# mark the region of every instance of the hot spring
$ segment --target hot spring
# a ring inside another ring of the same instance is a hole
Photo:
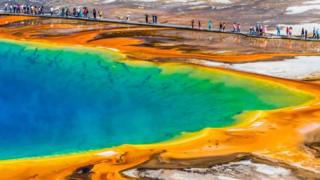
[[[272,109],[301,104],[310,99],[308,95],[292,91],[281,86],[239,76],[235,74],[207,69],[191,65],[179,64],[132,63],[117,53],[81,47],[43,47],[33,44],[1,40],[0,46],[0,159],[11,159],[81,152],[115,146],[123,144],[143,144],[156,143],[178,137],[183,132],[193,132],[209,127],[223,127],[233,125],[236,121],[234,117],[246,111]]]

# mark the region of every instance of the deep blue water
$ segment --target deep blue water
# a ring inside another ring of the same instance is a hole
[[[106,53],[96,52],[89,49],[76,49],[66,48],[42,49],[29,45],[2,41],[0,47],[0,159],[8,159],[69,153],[114,146],[123,144],[152,143],[170,139],[177,136],[184,131],[196,131],[208,127],[220,127],[231,125],[234,121],[233,116],[246,110],[267,109],[280,107],[290,104],[296,104],[305,101],[306,97],[292,98],[293,94],[280,89],[270,91],[271,96],[292,99],[282,104],[271,102],[259,97],[259,92],[267,92],[272,88],[264,87],[259,90],[254,91],[247,87],[239,85],[232,85],[231,81],[238,81],[237,77],[220,74],[207,75],[203,72],[203,77],[192,76],[201,73],[200,70],[189,66],[181,66],[181,70],[170,73],[165,73],[164,69],[155,65],[143,66],[134,66],[118,61],[119,57]]]

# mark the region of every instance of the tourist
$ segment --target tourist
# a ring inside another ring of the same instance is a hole
[[[24,13],[24,6],[25,5],[21,4],[19,6],[19,11],[20,13]]]
[[[97,13],[95,7],[93,10],[93,18],[96,19],[97,17]]]
[[[201,29],[201,22],[202,21],[198,20],[198,29]]]
[[[79,17],[82,17],[80,18],[84,17],[84,13],[83,8],[80,8],[80,13]]]
[[[23,7],[23,13],[26,14],[27,14],[27,7],[26,3]]]
[[[145,23],[148,24],[149,22],[149,15],[147,14],[145,14]]]
[[[100,19],[104,18],[103,17],[103,14],[102,10],[99,10],[98,13]]]
[[[268,26],[264,25],[262,27],[262,33],[265,37],[267,33],[267,27]]]
[[[219,31],[222,31],[223,25],[223,23],[221,21],[219,24]]]
[[[212,28],[212,21],[210,19],[208,22],[208,29],[211,30]]]
[[[34,6],[34,15],[37,15],[37,10],[38,12],[37,7],[37,6]]]
[[[130,21],[130,15],[127,15],[126,17],[126,21]]]
[[[239,22],[237,25],[237,31],[239,34],[241,30],[241,26]]]
[[[13,5],[13,13],[16,13],[16,7],[17,9],[16,5]]]
[[[257,35],[259,35],[260,31],[260,27],[258,23],[255,25],[256,36]]]
[[[27,14],[32,14],[33,12],[33,6],[31,4],[29,7],[29,13]]]
[[[77,17],[81,17],[82,16],[82,12],[80,7],[78,7],[77,12]]]
[[[26,8],[27,14],[30,14],[30,5],[27,5]]]
[[[89,9],[87,7],[85,8],[86,18],[89,18],[88,14],[89,16]]]
[[[309,38],[308,37],[308,32],[306,28],[304,34],[305,35],[305,39]]]
[[[77,15],[77,10],[74,6],[72,9],[71,16],[76,17]]]
[[[313,34],[312,38],[315,39],[316,37],[316,30],[314,26],[313,29]]]
[[[43,15],[44,15],[44,7],[42,5],[40,8],[40,14]]]
[[[226,23],[224,21],[223,24],[222,30],[225,31],[226,27]]]
[[[305,36],[305,30],[306,29],[302,28],[301,33],[301,38],[304,38]]]
[[[75,17],[77,16],[77,11],[75,7],[74,7],[72,11],[72,16]]]
[[[37,6],[34,6],[34,14],[37,15],[38,13],[38,11]]]
[[[23,13],[23,5],[22,4],[18,4],[18,11],[19,13]]]
[[[237,27],[236,23],[233,23],[233,31],[231,32],[235,33],[237,28]]]
[[[194,29],[195,20],[193,19],[192,18],[191,25],[192,29]]]
[[[65,8],[59,8],[59,16],[62,16],[64,9]]]
[[[317,28],[316,33],[316,39],[319,39],[320,37],[320,32],[319,28]]]
[[[20,4],[19,7],[19,11],[20,13],[24,13],[24,4]]]
[[[32,4],[30,7],[30,14],[33,14],[34,12],[34,6]]]
[[[87,7],[83,7],[83,16],[86,18],[88,18],[88,15],[89,11]]]
[[[23,4],[21,4],[20,9],[21,13],[25,13],[25,5]]]
[[[5,7],[4,11],[7,12],[8,10],[8,3],[5,3]]]
[[[265,32],[265,30],[264,25],[260,25],[260,36],[264,36]]]
[[[53,16],[54,10],[52,6],[50,9],[50,15]]]
[[[71,10],[67,7],[65,7],[64,14],[65,18],[66,17],[73,15],[71,14]]]
[[[81,17],[81,10],[79,6],[77,9],[77,17]]]
[[[152,21],[154,24],[158,23],[158,17],[156,15],[152,15]]]
[[[9,8],[9,12],[12,13],[13,13],[13,5],[10,5]]]
[[[254,34],[254,30],[252,29],[254,29],[251,25],[249,28],[249,35],[253,35]]]
[[[277,25],[276,28],[277,32],[277,36],[280,36],[281,34],[281,30],[279,25]]]
[[[257,35],[256,27],[252,27],[252,35]]]
[[[293,28],[291,25],[289,28],[289,37],[291,37],[292,36]]]
[[[38,15],[41,15],[42,14],[42,10],[40,6],[38,9]]]
[[[27,13],[26,6],[27,5],[23,5],[22,10],[23,8],[23,13],[26,14]]]
[[[66,15],[67,17],[71,16],[71,13],[69,8],[67,8],[66,11]]]
[[[152,22],[154,25],[155,21],[155,15],[152,15]]]
[[[17,4],[15,5],[16,13],[19,13],[19,5]]]

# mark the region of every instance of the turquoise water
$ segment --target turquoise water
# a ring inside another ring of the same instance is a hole
[[[8,159],[59,154],[83,151],[125,144],[139,144],[159,142],[175,137],[185,131],[190,132],[200,130],[206,127],[222,127],[230,125],[234,122],[233,116],[249,110],[271,109],[300,103],[306,101],[309,97],[302,95],[296,95],[284,89],[261,85],[257,86],[257,82],[253,82],[229,75],[210,72],[184,65],[176,65],[179,70],[170,71],[164,67],[150,64],[145,66],[131,65],[118,61],[120,57],[109,53],[96,52],[91,49],[78,48],[54,48],[50,49],[38,48],[29,44],[22,44],[3,41],[0,45],[0,159]]]

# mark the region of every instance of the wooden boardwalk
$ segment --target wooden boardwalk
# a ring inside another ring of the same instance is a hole
[[[88,21],[99,22],[114,23],[132,25],[149,26],[154,27],[167,28],[171,28],[183,30],[196,31],[205,32],[220,33],[238,35],[254,38],[275,39],[293,40],[300,41],[313,41],[320,42],[320,39],[316,39],[308,38],[306,39],[296,36],[289,37],[285,36],[276,36],[278,35],[268,33],[268,34],[261,36],[253,35],[249,34],[249,32],[242,31],[241,33],[225,30],[227,31],[221,31],[217,29],[211,29],[211,30],[204,28],[198,29],[200,28],[192,28],[191,26],[179,25],[175,24],[149,23],[145,23],[134,21],[130,21],[113,19],[105,18],[99,19],[79,17],[68,16],[59,16],[55,15],[51,16],[50,14],[39,15],[25,14],[9,13],[1,11],[0,10],[0,15],[13,16],[18,16],[39,17],[51,18],[66,19],[77,20]]]

